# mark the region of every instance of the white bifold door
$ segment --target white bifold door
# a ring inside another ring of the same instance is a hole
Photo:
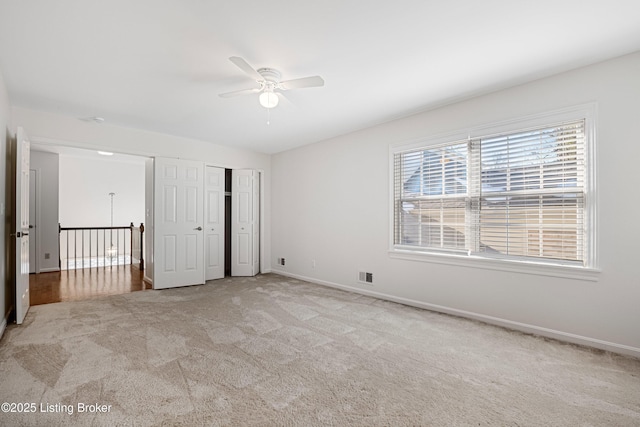
[[[205,283],[204,240],[204,163],[177,159],[155,158],[154,167],[154,270],[153,285],[154,289],[161,289]]]
[[[233,170],[232,172],[232,218],[231,225],[232,231],[231,250],[232,254],[231,271],[232,276],[254,276],[260,272],[259,232],[259,173],[254,170]]]
[[[205,166],[205,221],[204,225],[205,243],[205,280],[211,280],[224,278],[225,270],[225,169],[211,166]]]
[[[225,231],[225,198],[225,168],[206,166],[201,162],[156,157],[154,161],[154,176],[153,289],[161,289],[200,284],[208,280],[223,278],[225,273]],[[260,272],[259,233],[259,173],[254,170],[234,170],[232,171],[231,238],[231,275],[236,276],[254,276]]]

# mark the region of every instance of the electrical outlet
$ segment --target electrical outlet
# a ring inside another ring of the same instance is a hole
[[[45,253],[44,255],[44,259],[48,259],[46,260],[50,259],[50,253]]]
[[[284,266],[285,264],[285,258],[282,258],[281,261],[282,261],[281,264],[282,265]]]
[[[285,258],[277,258],[277,264],[280,265],[284,266],[285,264]]]

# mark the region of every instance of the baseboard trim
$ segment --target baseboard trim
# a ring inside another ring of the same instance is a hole
[[[611,342],[588,337],[510,320],[442,306],[368,290],[317,279],[310,277],[295,274],[273,268],[272,273],[309,282],[377,298],[424,309],[480,321],[486,323],[545,337],[620,354],[640,358],[640,348]]]
[[[0,324],[0,339],[2,338],[6,328],[7,324],[7,320],[5,317]]]
[[[37,273],[39,273],[58,272],[62,270],[61,269],[56,267],[51,267],[53,268],[41,268],[39,272]]]

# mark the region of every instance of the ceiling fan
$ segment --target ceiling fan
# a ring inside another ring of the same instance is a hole
[[[244,89],[225,93],[219,94],[220,97],[227,98],[242,95],[260,93],[259,97],[259,101],[262,106],[269,109],[277,106],[279,101],[279,91],[286,91],[291,89],[295,89],[311,87],[319,87],[324,85],[324,80],[319,76],[313,76],[283,81],[280,81],[281,73],[277,70],[270,68],[260,68],[256,70],[251,66],[241,57],[233,56],[228,59],[247,74],[250,78],[254,79],[259,86],[255,88]]]

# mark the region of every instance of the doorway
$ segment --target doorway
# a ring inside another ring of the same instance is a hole
[[[144,221],[144,163],[146,157],[114,153],[110,156],[99,155],[95,150],[35,142],[31,147],[30,190],[29,194],[31,237],[35,244],[30,246],[30,290],[34,304],[83,299],[144,289],[141,270],[136,264],[110,267],[102,267],[103,263],[93,263],[94,268],[80,268],[92,266],[92,262],[62,262],[67,252],[61,253],[60,227],[106,227],[111,225],[111,200],[115,202],[114,211],[114,225],[127,226],[134,221],[137,228]],[[86,250],[89,238],[78,238],[81,243],[84,239]],[[77,256],[83,259],[80,242]],[[95,257],[97,251],[93,250],[88,258]],[[115,197],[109,197],[113,191]],[[72,269],[77,263],[78,269]]]

